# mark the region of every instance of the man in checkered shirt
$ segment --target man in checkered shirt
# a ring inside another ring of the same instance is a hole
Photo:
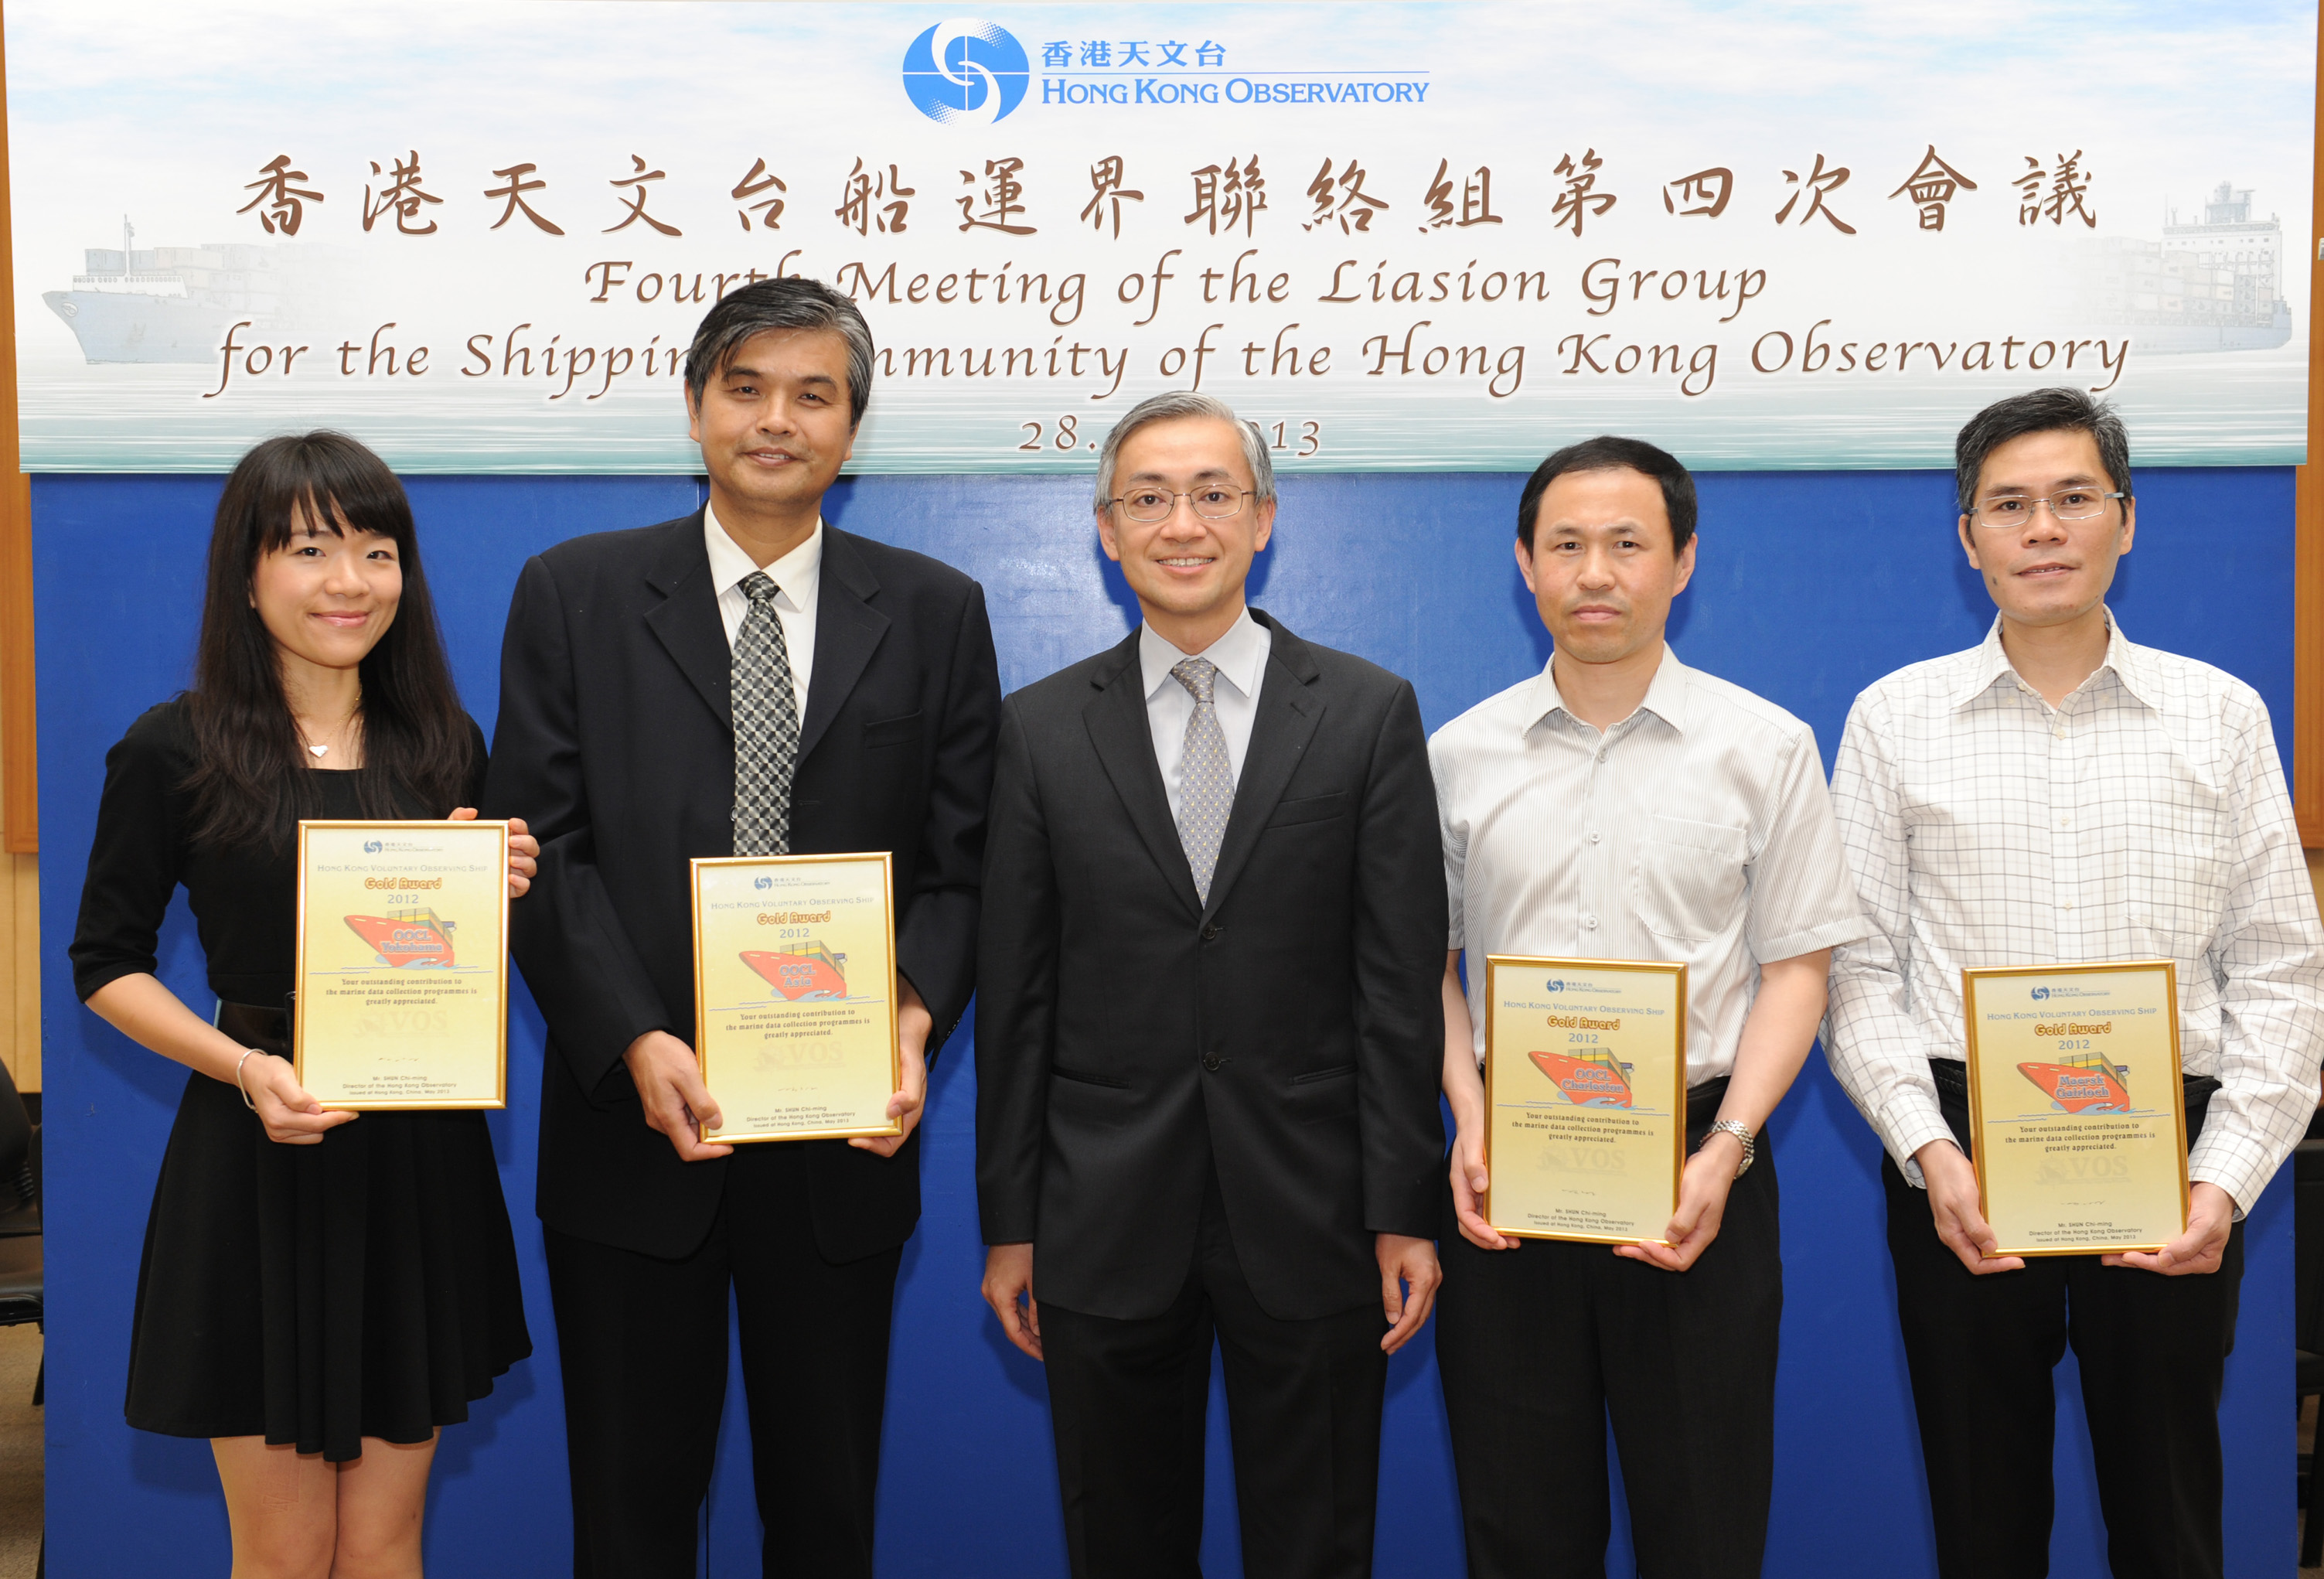
[[[2242,1217],[2302,1133],[2315,1104],[2324,1026],[2324,943],[2267,713],[2252,688],[2213,667],[2130,642],[2103,601],[2135,529],[2126,432],[2108,405],[2056,387],[2002,400],[1971,419],[1956,443],[1960,542],[2000,611],[1982,646],[1903,669],[1865,691],[1852,709],[1833,775],[1833,799],[1873,937],[1835,950],[1824,1041],[1835,1073],[1885,1143],[1889,1243],[1934,1516],[1940,1571],[1950,1579],[2046,1574],[2052,1506],[2053,1368],[2070,1340],[2078,1359],[2115,1575],[2219,1575],[2222,1476],[2217,1412],[2244,1259]],[[2161,958],[2177,962],[2191,1193],[2185,1233],[2156,1253],[2006,1257],[1982,1215],[1970,1158],[1960,986],[1962,968]]]

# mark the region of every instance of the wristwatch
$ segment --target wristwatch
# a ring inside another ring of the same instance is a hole
[[[1735,1177],[1739,1178],[1750,1169],[1756,1156],[1756,1139],[1753,1131],[1740,1121],[1720,1119],[1709,1127],[1711,1133],[1722,1131],[1731,1134],[1738,1140],[1742,1150],[1742,1159],[1736,1170]]]

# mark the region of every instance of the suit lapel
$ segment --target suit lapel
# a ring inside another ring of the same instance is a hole
[[[1135,630],[1112,653],[1111,673],[1102,668],[1092,679],[1100,690],[1083,714],[1094,749],[1142,841],[1191,919],[1203,908],[1174,822],[1155,755],[1139,655],[1139,632]]]
[[[1216,914],[1254,851],[1263,828],[1280,800],[1324,711],[1323,699],[1312,689],[1320,673],[1305,643],[1256,608],[1252,614],[1272,631],[1272,640],[1249,744],[1204,914],[1205,919]]]
[[[826,524],[817,596],[816,639],[806,713],[801,725],[800,760],[811,753],[862,673],[891,623],[868,601],[879,591],[879,583],[856,549],[853,539]]]
[[[648,626],[722,723],[732,730],[732,659],[718,609],[704,537],[704,513],[700,511],[669,527],[667,542],[659,548],[646,578],[664,597],[644,614]]]

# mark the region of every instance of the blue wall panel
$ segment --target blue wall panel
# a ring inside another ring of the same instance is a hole
[[[77,1006],[66,959],[106,751],[141,710],[186,684],[215,479],[40,476],[33,488],[42,748],[43,998],[50,1239],[49,1548],[59,1578],[224,1570],[226,1525],[205,1445],[130,1432],[120,1417],[130,1307],[147,1205],[183,1075]],[[1704,476],[1701,568],[1673,623],[1686,660],[1761,692],[1812,723],[1829,762],[1855,692],[1894,667],[1978,641],[1990,609],[1952,540],[1949,476],[1893,473]],[[1931,1575],[1930,1533],[1882,1229],[1877,1144],[1817,1060],[1771,1123],[1784,1176],[1787,1279],[1770,1574]],[[925,1145],[927,1216],[904,1257],[881,1498],[881,1567],[886,1575],[1062,1574],[1063,1549],[1040,1370],[1009,1348],[981,1303],[972,1167],[973,1079],[964,1030],[936,1068]],[[1548,648],[1509,555],[1517,477],[1367,476],[1287,478],[1275,543],[1254,575],[1255,599],[1308,638],[1359,652],[1414,679],[1431,728],[1541,665]],[[1015,688],[1120,637],[1136,605],[1095,545],[1080,479],[935,477],[843,483],[827,503],[835,522],[958,564],[988,588],[1005,687]],[[557,1573],[570,1561],[555,1336],[530,1202],[542,1036],[538,1013],[521,991],[512,1004],[511,1108],[490,1121],[517,1234],[537,1351],[445,1442],[430,1510],[429,1557],[438,1574]],[[2262,692],[2288,756],[2292,685],[2292,478],[2289,470],[2142,472],[2142,532],[2113,599],[2133,637],[2218,663]],[[490,726],[504,603],[522,559],[562,537],[682,514],[699,496],[686,479],[425,477],[411,482],[427,561],[469,710]],[[2230,1574],[2279,1574],[2293,1563],[2290,1191],[2275,1189],[2252,1215],[2242,1325],[2225,1399]],[[1405,1579],[1461,1572],[1451,1465],[1427,1339],[1393,1363],[1381,1492],[1379,1573]],[[2062,1370],[2055,1573],[2074,1579],[2106,1570],[2071,1359]],[[740,1407],[733,1407],[707,1515],[709,1573],[755,1573],[756,1524]],[[1214,1408],[1206,1573],[1238,1574],[1222,1406]],[[208,1006],[195,937],[180,902],[162,939],[163,977],[198,1009]],[[1609,1571],[1630,1571],[1620,1533]]]

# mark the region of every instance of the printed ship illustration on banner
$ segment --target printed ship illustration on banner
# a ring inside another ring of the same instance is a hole
[[[2199,221],[2168,211],[2158,240],[2111,235],[2090,243],[2081,266],[2080,294],[2095,322],[2129,332],[2142,353],[2172,355],[2273,349],[2291,340],[2293,322],[2282,290],[2287,256],[2283,229],[2276,215],[2255,217],[2254,190],[2223,180],[2208,195]]]
[[[327,248],[219,242],[193,246],[134,248],[134,228],[124,216],[121,248],[85,248],[85,272],[73,276],[69,289],[43,291],[42,300],[73,333],[86,364],[218,364],[223,336],[231,326],[244,325],[245,341],[308,326],[335,285],[339,269]]]
[[[2027,1062],[2016,1066],[2025,1077],[2052,1099],[2052,1105],[2070,1114],[2130,1112],[2126,1067],[2115,1065],[2098,1053],[2072,1055],[2056,1063]]]
[[[423,908],[384,917],[353,915],[343,918],[349,928],[374,950],[378,962],[394,968],[414,965],[448,968],[455,963],[451,935],[457,924],[441,919],[432,909]]]
[[[1570,1102],[1577,1105],[1629,1109],[1633,1104],[1628,1066],[1616,1061],[1610,1054],[1574,1055],[1536,1050],[1528,1056]]]
[[[810,940],[791,952],[744,951],[739,956],[742,962],[790,1002],[839,1000],[848,995],[844,974],[845,954],[835,954],[819,940]]]

